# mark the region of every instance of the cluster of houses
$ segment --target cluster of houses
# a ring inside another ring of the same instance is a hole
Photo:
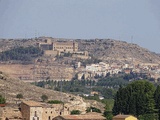
[[[96,64],[86,65],[86,67],[81,69],[79,69],[77,68],[81,68],[80,62],[76,62],[75,67],[76,68],[79,70],[77,70],[78,72],[77,77],[79,80],[84,79],[88,79],[95,78],[97,75],[98,77],[101,76],[112,75],[122,73],[130,74],[132,71],[132,73],[143,74],[147,75],[150,78],[154,78],[156,81],[159,77],[160,79],[160,66],[159,64],[149,63],[140,63],[134,62],[132,59],[132,61],[124,63],[108,63],[100,62]],[[45,54],[50,56],[54,56],[59,55],[66,53],[71,53],[72,55],[72,57],[83,59],[90,59],[90,58],[87,51],[78,51],[78,43],[74,41],[56,41],[52,39],[49,38],[45,39],[47,38],[40,40],[44,42],[38,42],[37,45],[44,50]],[[39,39],[41,39],[40,37]]]
[[[24,100],[26,101],[22,101],[19,105],[19,107],[15,108],[12,106],[13,107],[9,107],[1,106],[0,109],[0,120],[107,120],[102,114],[93,112],[90,112],[85,114],[75,115],[71,115],[69,111],[69,108],[64,107],[63,104],[50,104],[39,102],[27,100],[28,101]],[[137,120],[137,118],[131,115],[118,115],[114,117],[113,116],[113,120]]]
[[[114,63],[110,64],[108,63],[100,62],[96,64],[86,65],[86,67],[80,70],[78,74],[78,78],[79,80],[84,79],[88,79],[98,76],[107,76],[108,74],[111,75],[122,73],[129,74],[132,72],[132,73],[143,74],[147,75],[148,77],[153,78],[156,80],[159,78],[160,78],[160,65],[158,64],[149,63],[135,64],[120,64]]]

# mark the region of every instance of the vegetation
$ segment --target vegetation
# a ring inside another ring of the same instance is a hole
[[[50,100],[52,101],[48,101],[48,103],[53,104],[63,104],[63,102],[58,100]]]
[[[160,120],[160,86],[158,85],[156,89],[154,94],[154,98],[156,106],[156,109],[158,110],[157,113],[158,111],[159,120]]]
[[[103,114],[103,116],[107,118],[107,120],[112,120],[113,116],[112,111],[109,111],[105,110]]]
[[[16,95],[16,98],[21,99],[23,98],[23,95],[20,93]]]
[[[108,99],[109,98],[113,99],[115,95],[116,91],[117,90],[112,88],[116,88],[117,85],[117,89],[119,85],[118,84],[116,85],[112,85],[115,87],[109,86],[105,86],[99,82],[101,82],[102,81],[98,81],[97,83],[93,80],[73,80],[71,81],[62,81],[63,88],[62,91],[65,92],[73,93],[78,94],[87,93],[85,94],[90,94],[91,91],[97,91],[103,96]],[[61,85],[61,81],[57,81],[49,80],[47,81],[42,81],[34,83],[36,86],[43,87],[47,84],[49,89],[53,89],[59,91],[60,91]],[[96,95],[95,97],[91,97],[92,100],[92,98],[97,100],[98,99],[100,98],[96,98]],[[103,80],[106,82],[108,79]],[[110,83],[111,84],[112,80]]]
[[[77,115],[81,114],[81,111],[77,110],[72,110],[71,113],[71,115]]]
[[[42,95],[41,98],[43,102],[47,100],[48,100],[48,96],[46,95]]]
[[[2,95],[0,95],[0,104],[5,104],[6,102],[5,98],[2,97]]]
[[[136,81],[130,84],[126,87],[120,87],[116,94],[115,99],[113,110],[113,114],[116,115],[120,113],[125,114],[131,114],[141,118],[148,118],[145,116],[149,116],[153,115],[151,119],[149,120],[155,120],[153,119],[157,116],[154,115],[156,113],[155,106],[154,96],[155,88],[153,84],[149,82],[144,80],[139,80],[141,81]]]
[[[43,54],[43,51],[40,49],[36,47],[31,46],[29,47],[25,47],[27,48],[21,47],[13,48],[13,49],[6,51],[0,53],[0,61],[5,61],[14,60],[27,61],[31,61],[32,59],[32,58],[40,56]]]

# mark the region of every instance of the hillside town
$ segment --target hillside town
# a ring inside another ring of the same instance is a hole
[[[42,82],[55,81],[56,85],[52,88],[55,88],[62,92],[62,80],[64,83],[63,87],[68,85],[64,82],[81,81],[88,80],[97,82],[103,78],[112,77],[124,75],[133,75],[134,77],[127,79],[130,83],[141,80],[146,79],[154,83],[159,83],[160,77],[160,64],[155,62],[148,62],[146,59],[146,62],[137,61],[137,58],[131,57],[123,59],[118,57],[112,60],[108,57],[107,59],[95,58],[93,53],[91,53],[89,49],[83,49],[78,47],[84,44],[91,44],[95,42],[101,42],[106,45],[106,41],[92,40],[91,43],[87,41],[86,43],[80,43],[75,40],[56,40],[52,38],[42,37],[35,39],[34,44],[32,43],[26,45],[25,42],[16,48],[22,47],[23,44],[26,48],[31,45],[38,49],[43,51],[42,55],[38,56],[39,52],[34,59],[26,64],[26,60],[24,63],[19,60],[12,60],[10,59],[5,61],[1,60],[0,66],[2,73],[8,74],[12,78],[17,79],[23,82],[27,83],[27,88],[29,83],[35,83]],[[0,119],[3,120],[68,120],[107,120],[105,119],[114,120],[137,120],[139,116],[132,115],[124,113],[114,114],[114,116],[110,113],[105,114],[104,107],[101,106],[100,113],[94,110],[100,110],[89,103],[85,103],[83,99],[94,98],[98,96],[98,100],[102,101],[106,100],[106,96],[102,95],[102,92],[95,89],[95,85],[94,88],[91,83],[85,83],[83,87],[85,87],[90,91],[82,93],[82,97],[79,92],[76,93],[78,101],[74,101],[75,97],[71,98],[63,103],[53,104],[49,104],[48,102],[32,99],[34,97],[26,97],[26,99],[14,99],[8,98],[4,104],[0,104]],[[115,84],[116,88],[113,88],[113,86],[102,86],[103,89],[110,90],[115,90],[117,91],[120,85]],[[0,84],[3,86],[3,97],[7,94],[5,89],[7,88],[8,92],[12,88],[7,85]],[[2,53],[10,49],[12,50],[13,46],[9,46],[6,48],[1,49]],[[109,44],[110,47],[113,47],[116,42],[108,40],[113,44]],[[47,84],[42,87],[51,89],[50,85]],[[8,79],[1,75],[1,78],[4,82]],[[117,94],[113,93],[114,95],[110,97],[113,101],[113,98]],[[15,97],[14,93],[7,93],[11,95]],[[110,118],[106,118],[111,114],[113,116]],[[88,111],[87,110],[88,107],[93,108]],[[72,114],[76,111],[81,113]],[[17,91],[16,87],[13,89]],[[63,101],[62,98],[58,99]],[[25,94],[24,90],[22,94]],[[109,109],[112,110],[112,108]]]

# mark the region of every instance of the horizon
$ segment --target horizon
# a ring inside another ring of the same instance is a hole
[[[160,16],[158,12],[159,10],[160,1],[156,0],[152,1],[148,0],[136,0],[134,1],[130,0],[126,1],[122,0],[83,0],[79,1],[69,0],[45,0],[47,1],[39,0],[38,2],[33,0],[27,0],[29,1],[21,0],[12,1],[10,0],[0,0],[0,13],[1,17],[0,22],[0,38],[5,39],[24,39],[33,38],[41,36],[50,36],[54,38],[75,39],[112,39],[122,41],[126,41],[127,43],[131,43],[136,44],[153,52],[160,53],[159,45],[160,31]]]

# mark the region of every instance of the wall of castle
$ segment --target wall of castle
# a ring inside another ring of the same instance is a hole
[[[54,50],[56,50],[62,52],[70,52],[71,53],[79,51],[78,50],[78,44],[77,43],[69,42],[58,42],[60,43],[57,42],[55,43],[53,43]]]

